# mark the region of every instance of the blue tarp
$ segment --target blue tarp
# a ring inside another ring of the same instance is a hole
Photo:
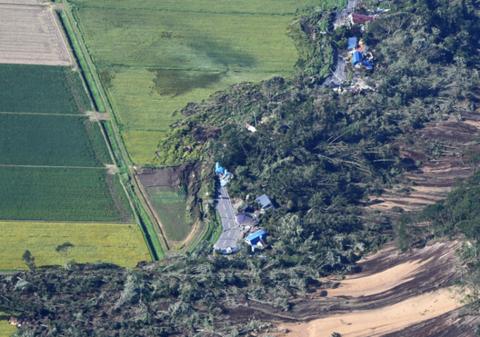
[[[352,65],[356,65],[362,61],[363,57],[363,56],[361,52],[355,51],[352,56]]]
[[[357,37],[351,37],[349,38],[348,39],[348,50],[351,50],[356,49],[358,41]]]
[[[260,230],[254,232],[248,235],[245,239],[246,242],[253,246],[255,246],[258,242],[263,241],[266,239],[267,233],[264,229],[260,229]]]

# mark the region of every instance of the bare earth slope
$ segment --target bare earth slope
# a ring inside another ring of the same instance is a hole
[[[332,279],[323,281],[332,283],[332,287],[321,293],[317,293],[297,302],[290,313],[272,311],[262,304],[251,301],[242,308],[238,307],[231,311],[232,316],[254,311],[256,318],[270,319],[276,326],[261,336],[292,337],[330,337],[333,332],[340,333],[342,337],[370,337],[377,336],[400,337],[406,336],[413,337],[475,337],[474,330],[480,319],[464,314],[463,289],[453,285],[461,276],[463,270],[455,253],[459,242],[437,242],[420,249],[415,249],[406,253],[400,253],[392,243],[377,253],[359,262],[360,273],[351,275],[339,283]]]
[[[463,290],[453,285],[462,277],[463,268],[456,254],[460,242],[439,242],[402,254],[393,243],[361,261],[358,266],[361,272],[350,276],[338,283],[334,279],[324,280],[333,284],[321,294],[316,294],[298,302],[290,313],[274,312],[259,303],[248,303],[249,309],[257,310],[259,317],[270,316],[271,320],[279,322],[277,327],[264,336],[301,337],[330,337],[334,331],[345,337],[370,337],[375,336],[404,337],[465,337],[475,336],[475,326],[480,323],[480,318],[470,316],[464,312]],[[410,138],[399,141],[397,145],[402,157],[409,168],[396,184],[379,196],[372,196],[366,207],[366,214],[373,216],[387,216],[393,219],[401,212],[417,211],[444,198],[457,182],[469,177],[474,173],[475,165],[471,159],[479,150],[478,142],[480,138],[478,113],[464,114],[461,119],[430,123],[424,128],[413,132]]]
[[[321,308],[326,312],[305,316],[306,322],[280,324],[279,329],[284,332],[276,336],[295,337],[299,336],[306,337],[330,337],[333,332],[338,332],[344,337],[361,337],[384,336],[388,334],[404,336],[399,332],[410,328],[409,336],[429,337],[427,336],[438,336],[421,328],[434,321],[437,327],[447,327],[455,319],[456,330],[445,336],[457,336],[458,329],[462,328],[466,332],[465,336],[473,336],[473,330],[458,318],[459,310],[462,306],[462,290],[452,286],[453,281],[459,277],[462,272],[454,252],[459,243],[438,242],[432,245],[404,254],[390,246],[360,262],[362,273],[349,276],[336,287],[327,290],[327,297],[314,299],[318,305],[312,310],[317,311]],[[319,315],[314,319],[309,319],[315,315]]]

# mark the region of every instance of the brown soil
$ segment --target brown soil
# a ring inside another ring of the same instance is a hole
[[[430,259],[423,261],[420,259],[406,262],[377,273],[369,275],[361,274],[350,277],[340,283],[340,286],[334,289],[328,290],[328,296],[336,297],[343,296],[356,297],[373,295],[393,289],[403,283],[413,280],[415,275],[421,267],[428,263]]]
[[[360,261],[358,267],[362,272],[348,276],[339,282],[333,278],[323,280],[324,284],[331,284],[332,286],[296,302],[292,310],[286,313],[273,310],[264,303],[250,301],[242,308],[235,309],[245,316],[249,310],[256,310],[256,317],[269,317],[278,323],[275,330],[270,332],[269,336],[293,337],[325,336],[330,337],[334,331],[344,337],[377,336],[400,337],[460,337],[474,336],[474,327],[480,323],[480,318],[469,315],[462,311],[463,304],[461,294],[452,293],[452,286],[461,276],[464,270],[456,256],[459,242],[437,242],[426,247],[403,253],[397,250],[392,243],[380,251]],[[413,132],[409,139],[399,141],[397,145],[407,172],[400,178],[399,183],[378,196],[371,196],[366,206],[366,214],[398,217],[398,210],[409,211],[418,211],[443,199],[459,180],[465,179],[473,174],[475,166],[470,156],[475,153],[480,153],[480,114],[468,114],[461,121],[451,120],[428,124],[425,128]]]
[[[459,316],[460,310],[463,306],[461,293],[454,292],[452,285],[461,275],[462,269],[454,251],[458,248],[459,242],[437,242],[421,249],[415,249],[405,253],[399,252],[392,244],[359,262],[360,273],[350,275],[330,289],[326,289],[327,295],[318,292],[296,303],[292,311],[288,313],[276,312],[263,305],[252,301],[237,312],[245,315],[247,311],[256,310],[254,317],[267,318],[270,314],[270,320],[278,323],[274,329],[263,336],[294,337],[301,336],[330,337],[333,332],[339,332],[343,337],[384,336],[434,337],[439,336],[431,331],[448,331],[444,336],[457,337],[460,330],[463,336],[473,336],[473,328],[476,318],[471,316]],[[456,325],[455,330],[449,326],[453,321]],[[409,334],[401,334],[402,331],[409,331]],[[334,282],[333,278],[323,282]],[[434,324],[436,329],[428,330]]]
[[[153,187],[185,188],[187,195],[187,202],[193,218],[200,219],[200,213],[197,201],[199,182],[197,178],[199,174],[199,167],[195,164],[187,164],[178,166],[161,168],[141,168],[137,170],[136,177],[138,181],[144,197],[162,233],[166,232],[157,211],[153,206],[148,197],[147,189]],[[194,240],[196,235],[201,231],[200,220],[197,220],[192,228],[192,230],[185,240],[180,242],[169,240],[166,235],[163,235],[167,249],[174,248],[180,249],[187,246],[190,242]]]
[[[397,209],[401,209],[405,211],[417,211],[444,198],[454,185],[459,181],[469,177],[474,173],[475,165],[469,158],[470,153],[480,153],[480,146],[477,141],[480,137],[480,115],[470,114],[462,121],[456,121],[452,120],[429,124],[424,128],[415,132],[411,137],[409,142],[404,142],[397,144],[403,161],[411,163],[420,162],[420,167],[413,166],[408,173],[404,175],[401,183],[387,190],[380,196],[370,196],[367,211],[379,211],[388,212]],[[429,147],[437,146],[437,154],[429,153]]]
[[[40,1],[28,0],[2,0],[0,3],[0,31],[2,31],[2,49],[0,52],[0,63],[21,64],[64,65],[71,65],[72,61],[66,41],[52,8],[42,5]]]
[[[182,167],[178,166],[179,167],[170,167],[157,169],[155,168],[143,168],[138,171],[137,175],[140,181],[144,187],[158,187],[158,186],[175,188],[181,186],[181,180],[183,171]]]
[[[452,287],[441,289],[428,293],[413,297],[397,303],[376,309],[335,315],[319,319],[306,323],[281,325],[280,328],[289,330],[289,332],[279,336],[292,337],[330,337],[333,332],[338,332],[343,337],[366,337],[383,336],[387,333],[401,330],[406,328],[411,325],[419,323],[423,321],[437,317],[457,309],[462,306],[460,295],[456,293],[454,289]]]

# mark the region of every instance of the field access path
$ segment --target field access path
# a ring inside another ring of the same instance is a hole
[[[62,24],[68,37],[85,85],[87,88],[95,108],[94,112],[87,112],[91,120],[102,122],[102,133],[105,138],[110,153],[116,167],[116,171],[121,172],[120,179],[120,184],[127,197],[135,221],[141,228],[152,259],[157,260],[163,256],[168,247],[166,237],[163,232],[161,224],[157,222],[155,215],[144,195],[135,174],[135,167],[125,146],[123,138],[120,132],[118,118],[113,110],[109,97],[100,79],[98,71],[86,46],[77,21],[68,2],[64,2],[58,9]]]

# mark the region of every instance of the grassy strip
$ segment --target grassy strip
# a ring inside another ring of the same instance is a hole
[[[158,215],[163,226],[166,235],[169,240],[180,242],[188,236],[192,229],[192,222],[186,211],[187,208],[186,195],[177,189],[168,187],[149,187],[145,189],[153,209],[157,210]]]
[[[13,335],[15,333],[16,329],[14,326],[10,325],[8,321],[6,320],[0,320],[0,337],[9,337]]]
[[[75,22],[69,18],[67,14],[70,11],[67,10],[59,12],[60,21],[63,27],[67,34],[66,35],[69,42],[75,55],[74,56],[79,64],[81,74],[84,78],[85,82],[89,84],[87,87],[89,94],[93,97],[93,101],[97,110],[101,112],[105,112],[106,110],[101,99],[100,98],[100,94],[97,88],[94,84],[95,82],[92,74],[89,70],[88,64],[83,53],[79,52],[81,49],[78,41],[75,37],[75,33],[74,29],[72,25],[72,21]]]
[[[145,240],[149,248],[151,255],[154,260],[161,258],[164,254],[164,246],[159,239],[158,235],[152,222],[145,209],[144,205],[137,195],[135,185],[135,179],[130,179],[133,175],[130,167],[131,161],[127,152],[123,145],[122,139],[118,130],[116,116],[109,108],[110,104],[107,96],[103,91],[93,64],[87,57],[88,53],[81,39],[81,34],[76,27],[76,21],[66,0],[64,10],[61,14],[61,18],[78,61],[79,61],[82,73],[85,81],[95,105],[99,111],[108,112],[114,118],[112,122],[102,123],[102,128],[107,139],[108,143],[118,167],[120,168],[120,181],[129,199],[137,223],[141,225]]]

